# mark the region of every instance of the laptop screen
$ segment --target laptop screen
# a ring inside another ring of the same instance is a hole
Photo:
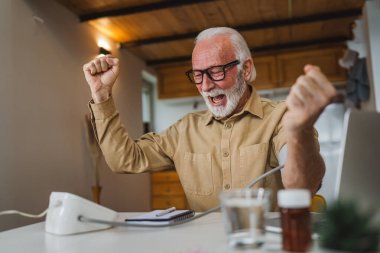
[[[358,111],[348,110],[345,115],[344,122],[342,148],[337,175],[335,191],[335,198],[352,200],[358,203],[365,208],[380,208],[380,114],[375,112]]]

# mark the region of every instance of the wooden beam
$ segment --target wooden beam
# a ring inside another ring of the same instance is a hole
[[[286,19],[255,23],[232,27],[233,28],[241,32],[270,28],[280,27],[294,25],[308,23],[325,21],[329,20],[360,16],[363,10],[360,9],[352,9],[344,11],[325,13],[314,15],[307,16],[303,17],[298,17],[290,19]],[[150,38],[132,41],[121,43],[122,48],[126,48],[135,46],[139,46],[158,43],[174,41],[176,40],[191,39],[195,38],[200,31],[195,32],[177,35],[173,35]]]
[[[100,18],[108,17],[123,16],[152,11],[177,7],[196,4],[208,2],[216,0],[168,0],[166,1],[158,2],[141,5],[115,9],[79,15],[80,22],[88,21]]]
[[[280,44],[276,44],[265,46],[250,48],[251,52],[256,53],[266,53],[273,52],[290,49],[307,47],[314,46],[319,46],[323,45],[332,44],[342,43],[350,39],[350,38],[342,36],[344,37],[336,37],[328,38],[317,40],[297,41],[288,43]],[[166,58],[146,61],[146,64],[150,66],[154,66],[179,62],[190,61],[191,59],[191,55],[189,56],[183,56],[170,58]]]

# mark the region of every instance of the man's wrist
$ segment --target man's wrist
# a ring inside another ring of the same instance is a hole
[[[288,140],[291,138],[297,140],[315,136],[314,135],[314,128],[312,127],[308,128],[305,128],[301,129],[291,130],[287,132]]]
[[[102,92],[92,93],[92,97],[95,104],[101,103],[108,100],[111,96],[110,92],[106,91],[108,92]]]

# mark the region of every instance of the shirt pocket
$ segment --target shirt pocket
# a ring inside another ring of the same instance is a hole
[[[181,169],[183,177],[183,179],[181,179],[183,187],[186,192],[198,195],[210,195],[213,191],[213,181],[212,174],[211,157],[211,153],[195,153],[185,152],[184,158],[183,165]]]
[[[244,187],[250,183],[254,179],[263,174],[267,166],[269,143],[261,143],[259,144],[252,145],[240,148],[240,157],[239,155],[240,160],[239,177],[238,175],[239,182],[238,183],[239,187]]]

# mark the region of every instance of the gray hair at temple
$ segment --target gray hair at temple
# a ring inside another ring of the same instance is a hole
[[[235,53],[241,63],[244,63],[244,61],[250,58],[252,58],[251,53],[245,40],[239,32],[234,29],[227,27],[212,27],[214,28],[209,28],[199,33],[195,39],[194,43],[197,44],[197,42],[214,37],[215,36],[221,35],[225,35],[229,36],[230,39],[235,50]],[[256,78],[256,70],[254,65],[253,68],[249,81],[251,82],[255,80]],[[242,70],[243,66],[244,65],[240,64],[238,66],[239,70]]]

